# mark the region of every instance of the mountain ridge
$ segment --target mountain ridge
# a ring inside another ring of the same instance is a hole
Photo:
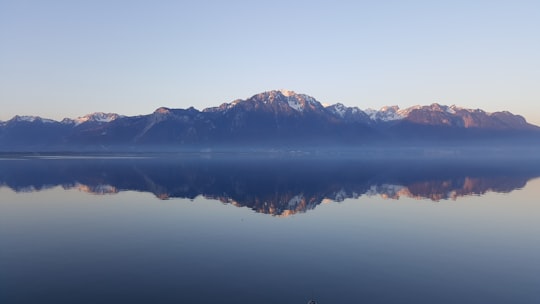
[[[246,99],[236,99],[229,103],[224,103],[219,106],[209,107],[199,110],[191,106],[185,110],[194,109],[200,112],[211,112],[227,110],[242,102],[249,102],[258,99],[267,98],[271,104],[279,99],[278,93],[287,98],[296,97],[288,105],[299,112],[303,111],[306,100],[310,103],[312,109],[314,104],[321,108],[334,109],[338,112],[344,112],[349,110],[354,113],[362,112],[367,115],[373,120],[384,120],[382,121],[405,119],[412,111],[429,108],[436,109],[442,112],[445,111],[450,114],[456,114],[456,111],[465,111],[470,113],[477,112],[484,113],[489,116],[506,114],[515,116],[526,122],[526,120],[523,116],[506,111],[487,112],[481,109],[477,109],[461,107],[454,105],[449,106],[437,103],[433,103],[430,105],[416,105],[405,108],[401,108],[396,105],[382,107],[378,110],[369,108],[363,110],[358,107],[349,107],[339,102],[332,104],[324,105],[313,97],[306,94],[297,93],[292,90],[272,90],[256,94]],[[48,122],[53,122],[70,123],[75,122],[79,124],[89,121],[109,122],[118,118],[143,116],[148,114],[131,116],[127,116],[117,113],[92,112],[78,118],[65,118],[61,120],[56,120],[39,116],[23,115],[16,115],[12,118],[6,121],[0,121],[0,123],[6,123],[15,120],[23,120],[27,121],[42,120]],[[153,113],[169,110],[183,110],[182,108],[159,107]],[[298,99],[302,100],[302,103],[297,102]]]
[[[73,119],[65,118],[61,122],[34,116],[17,116],[5,122],[0,122],[0,150],[32,150],[51,147],[87,147],[91,150],[105,150],[115,146],[169,146],[184,147],[191,146],[260,145],[268,147],[291,146],[346,145],[359,146],[368,144],[429,142],[436,143],[485,140],[512,141],[519,139],[526,143],[532,139],[534,143],[540,143],[540,127],[528,123],[523,116],[513,114],[507,111],[489,113],[480,109],[471,109],[434,103],[430,105],[419,105],[402,109],[397,106],[387,106],[377,110],[362,110],[357,107],[348,107],[340,103],[325,106],[313,97],[286,90],[273,90],[256,94],[246,99],[239,99],[213,107],[200,110],[190,107],[186,109],[177,109],[162,107],[147,115],[125,116],[119,114],[97,112]]]

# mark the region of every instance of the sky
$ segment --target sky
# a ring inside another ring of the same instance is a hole
[[[394,105],[404,107],[436,103],[495,111],[507,110],[524,116],[530,122],[540,125],[540,1],[338,1],[296,1],[292,0],[254,1],[144,1],[130,0],[56,1],[0,0],[0,120],[7,120],[16,115],[33,115],[60,120],[65,117],[75,118],[93,112],[111,112],[127,115],[147,114],[162,106],[173,108],[193,107],[200,109],[275,89],[287,89],[310,95],[325,104],[341,103],[363,109]]]

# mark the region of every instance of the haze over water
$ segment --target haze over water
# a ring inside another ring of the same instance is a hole
[[[474,162],[454,159],[392,160],[323,160],[316,158],[232,159],[220,157],[57,157],[8,156],[0,160],[0,303],[149,303],[306,303],[310,298],[322,303],[537,303],[540,277],[540,229],[538,204],[540,167],[536,163],[518,160]]]

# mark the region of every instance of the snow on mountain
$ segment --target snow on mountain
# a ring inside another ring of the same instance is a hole
[[[303,94],[299,94],[293,91],[281,89],[283,90],[277,90],[269,91],[257,94],[245,100],[239,99],[233,101],[229,103],[223,103],[221,106],[204,109],[203,112],[225,112],[234,108],[242,104],[262,105],[254,108],[267,108],[268,105],[279,105],[276,109],[280,109],[289,108],[298,112],[303,112],[308,108],[313,111],[324,110],[331,113],[338,118],[349,120],[351,115],[361,115],[366,114],[372,122],[396,122],[408,118],[412,112],[425,110],[425,111],[445,113],[451,115],[458,115],[465,112],[474,113],[478,110],[473,110],[461,108],[454,105],[450,106],[446,106],[435,103],[427,106],[416,105],[403,109],[396,105],[392,106],[385,106],[378,110],[373,109],[361,110],[356,107],[348,107],[341,103],[337,103],[332,105],[323,105],[313,97]],[[486,113],[488,116],[492,113]],[[255,107],[248,107],[252,109]]]
[[[488,116],[497,116],[504,112],[499,112],[493,113],[485,112],[479,109],[470,109],[459,107],[455,105],[447,106],[435,103],[425,106],[417,105],[402,109],[397,106],[383,106],[380,110],[370,109],[363,110],[369,116],[372,121],[389,122],[405,119],[410,117],[411,113],[418,113],[422,111],[426,113],[440,113],[456,117],[471,114],[482,114]]]
[[[300,112],[303,111],[304,107],[303,106],[298,99],[290,98],[289,99],[290,95],[283,95],[287,97],[288,97],[287,100],[288,105],[295,110]]]
[[[13,117],[9,122],[35,122],[52,123],[56,122],[56,121],[49,119],[45,119],[38,116],[29,116],[23,115],[21,116],[17,115]]]
[[[459,108],[454,105],[451,106],[446,109],[446,111],[447,113],[452,114],[456,114],[456,110],[461,109]]]
[[[84,123],[88,122],[107,123],[112,122],[122,116],[119,115],[114,113],[110,113],[96,112],[97,113],[88,114],[84,116],[71,120],[67,119],[68,120],[64,119],[63,122],[65,121],[66,122],[71,121],[77,126]]]
[[[288,97],[292,96],[296,94],[294,91],[282,89],[280,90],[279,90],[284,96]]]
[[[340,103],[336,103],[336,104],[328,106],[327,107],[333,114],[342,118],[344,117],[347,111],[347,107],[344,105]]]
[[[422,109],[423,107],[419,105],[415,105],[404,109],[400,109],[397,111],[398,115],[399,115],[403,118],[404,118],[408,117],[411,112],[413,111]]]
[[[435,103],[425,106],[416,105],[399,111],[397,112],[406,118],[412,111],[417,110],[422,110],[434,112],[447,113],[453,115],[457,115],[461,111],[471,113],[483,113],[489,116],[494,113],[485,112],[481,110],[477,109],[471,109],[459,107],[455,105],[448,106],[439,104]]]
[[[33,116],[20,116],[16,115],[12,120],[14,121],[18,121],[33,122],[39,119],[39,117]]]
[[[397,106],[386,106],[377,111],[377,110],[372,109],[368,109],[364,111],[370,118],[371,120],[376,121],[383,121],[385,122],[399,120],[404,119],[406,116],[404,112],[399,110],[401,109]]]
[[[363,123],[370,124],[370,118],[365,112],[361,110],[357,107],[348,107],[339,102],[335,104],[325,106],[325,110],[330,113],[337,118],[347,123]]]
[[[502,112],[489,113],[479,110],[465,109],[454,105],[450,106],[441,105],[436,103],[424,106],[417,105],[402,109],[397,106],[385,106],[378,110],[370,109],[363,111],[356,107],[348,107],[340,103],[329,105],[323,105],[313,97],[288,90],[274,90],[257,94],[247,99],[241,99],[228,103],[224,103],[220,106],[204,109],[203,112],[227,113],[234,109],[234,122],[243,121],[243,113],[256,112],[271,112],[288,116],[297,113],[303,114],[308,112],[323,114],[319,117],[328,117],[328,114],[345,123],[364,123],[372,126],[392,124],[396,124],[403,120],[420,125],[433,125],[472,128],[505,129],[522,129],[533,128],[523,119],[519,116]]]
[[[299,112],[303,112],[307,107],[314,108],[322,108],[322,105],[314,98],[310,96],[303,94],[297,94],[296,92],[288,90],[280,90],[278,91],[272,91],[268,92],[271,96],[276,94],[280,94],[285,97],[288,105],[295,110]],[[278,100],[281,96],[277,96]]]
[[[478,109],[474,110],[437,104],[410,107],[402,109],[397,106],[386,106],[378,110],[370,109],[363,111],[356,107],[348,107],[340,102],[326,107],[313,97],[287,90],[275,90],[257,94],[245,99],[240,99],[201,111],[193,108],[185,109],[159,108],[151,114],[127,117],[112,113],[97,112],[73,119],[67,118],[59,122],[34,116],[16,116],[7,122],[0,122],[0,142],[33,145],[37,142],[45,146],[55,143],[61,145],[88,143],[124,145],[133,143],[143,145],[158,144],[169,145],[249,143],[254,146],[260,142],[266,145],[289,143],[353,144],[388,141],[403,142],[410,140],[426,141],[443,138],[466,140],[481,138],[503,138],[511,141],[508,131],[523,132],[519,140],[536,132],[540,135],[540,127],[529,124],[523,117],[507,112],[488,113]]]
[[[304,94],[299,94],[293,91],[287,90],[274,90],[257,94],[245,100],[239,99],[229,103],[224,103],[217,107],[210,107],[203,110],[203,112],[225,112],[234,108],[240,105],[244,105],[249,104],[254,105],[258,104],[267,106],[274,105],[283,108],[283,106],[290,108],[298,112],[304,112],[307,108],[312,109],[321,109],[324,107],[314,98]]]

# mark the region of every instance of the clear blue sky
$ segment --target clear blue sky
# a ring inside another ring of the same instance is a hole
[[[81,116],[95,111],[114,112],[127,115],[147,114],[162,106],[181,108],[192,106],[200,109],[272,89],[288,89],[311,95],[325,103],[341,102],[350,106],[378,108],[384,105],[409,106],[436,102],[492,111],[507,110],[523,115],[532,122],[540,125],[540,1],[280,1],[53,1],[0,0],[0,120],[7,120],[16,114],[35,115],[56,119]]]

